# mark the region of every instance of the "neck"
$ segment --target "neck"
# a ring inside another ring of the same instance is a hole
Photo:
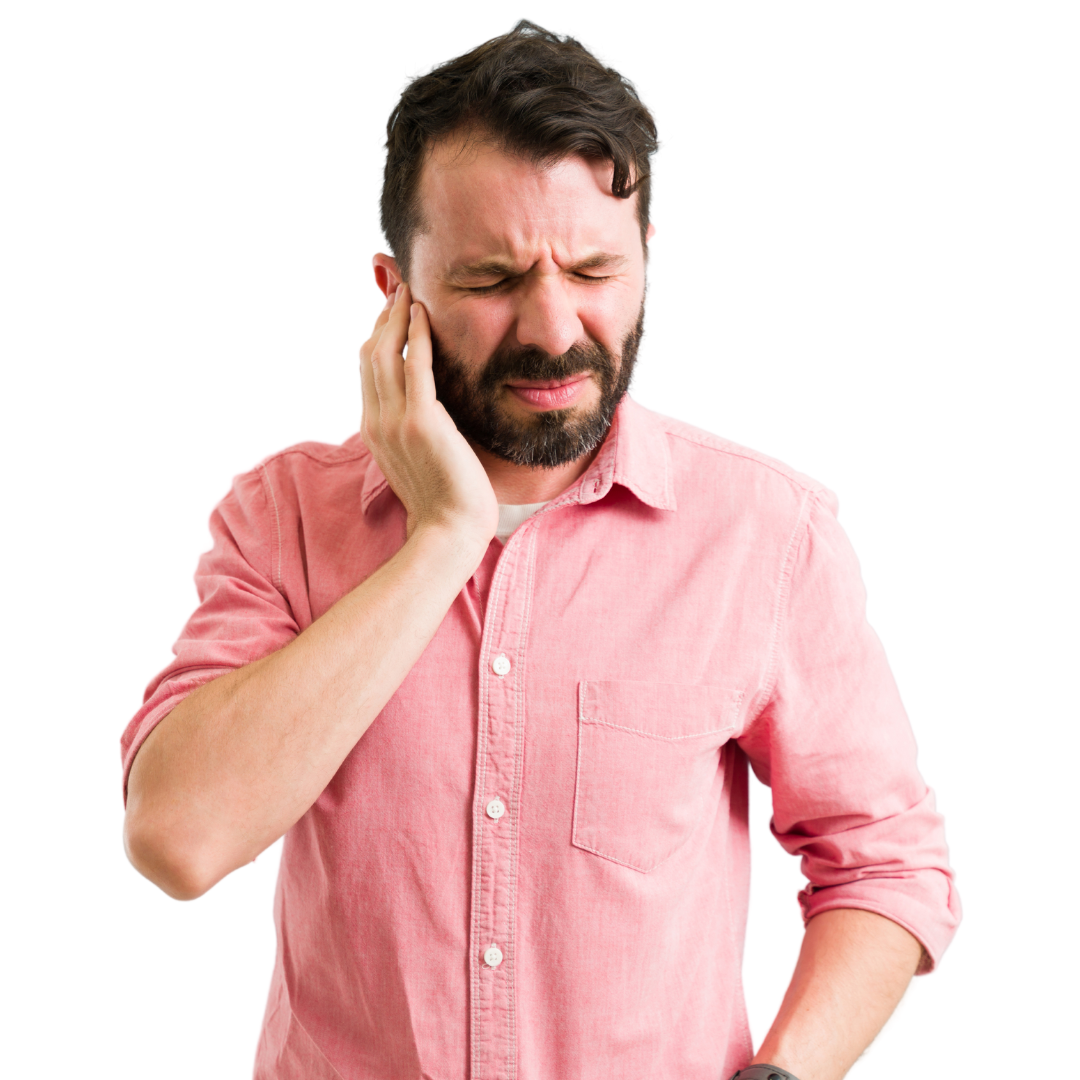
[[[499,503],[517,505],[541,502],[553,499],[564,491],[587,470],[599,451],[599,447],[573,462],[553,468],[540,468],[512,464],[474,445],[474,450],[486,471]]]

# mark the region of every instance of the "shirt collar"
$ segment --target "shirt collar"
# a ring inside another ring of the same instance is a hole
[[[597,456],[581,478],[559,497],[559,501],[575,499],[582,504],[589,504],[604,498],[616,482],[647,505],[656,509],[676,510],[676,502],[673,488],[671,455],[665,431],[658,417],[626,396],[617,408],[613,422]],[[361,509],[366,516],[371,503],[389,486],[385,476],[372,457],[366,468],[361,496]]]

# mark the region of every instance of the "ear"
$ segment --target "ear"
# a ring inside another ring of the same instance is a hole
[[[654,224],[650,223],[647,228],[646,235],[646,242],[651,241],[652,237],[655,235],[656,229]]]
[[[404,281],[395,259],[388,255],[379,252],[372,259],[376,283],[385,296],[389,296]]]

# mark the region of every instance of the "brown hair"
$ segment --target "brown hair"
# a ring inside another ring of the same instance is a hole
[[[404,278],[408,278],[412,240],[423,225],[418,189],[423,164],[431,145],[455,132],[474,130],[510,153],[520,154],[539,164],[550,164],[571,155],[613,161],[612,195],[625,199],[637,192],[637,211],[644,243],[649,221],[650,182],[649,159],[658,147],[655,123],[630,82],[601,62],[572,37],[561,37],[523,19],[509,33],[495,38],[413,80],[404,91],[387,124],[387,154],[381,203],[381,225]]]

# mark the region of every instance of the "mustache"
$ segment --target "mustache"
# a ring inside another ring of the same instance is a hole
[[[480,389],[492,390],[509,379],[534,380],[557,380],[588,371],[602,378],[613,373],[615,369],[614,359],[605,347],[593,342],[578,342],[561,355],[552,355],[532,346],[498,351],[489,359],[479,378]]]

